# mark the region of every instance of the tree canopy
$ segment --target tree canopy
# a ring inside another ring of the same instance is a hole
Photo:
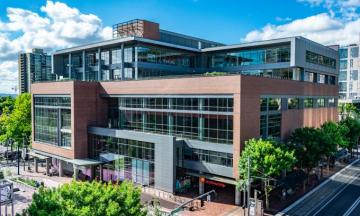
[[[303,128],[299,128],[295,130],[289,138],[288,144],[289,149],[294,149],[296,157],[298,161],[298,165],[302,168],[307,168],[309,171],[316,166],[317,166],[318,162],[321,158],[322,149],[319,143],[319,139],[321,135],[319,130],[311,127],[307,127]]]
[[[116,216],[120,215],[133,216],[145,216],[147,213],[141,204],[140,201],[141,190],[133,185],[133,183],[126,181],[118,185],[110,183],[104,184],[96,181],[90,182],[78,182],[74,181],[68,184],[65,184],[57,188],[40,188],[38,192],[33,195],[33,200],[27,209],[23,211],[23,216],[56,216],[60,215],[65,216]]]
[[[5,141],[9,139],[13,140],[21,146],[23,142],[23,138],[30,140],[31,132],[31,95],[27,93],[18,96],[15,101],[13,110],[11,113],[8,109],[1,115],[0,120],[0,140]]]
[[[358,143],[360,135],[360,121],[351,117],[346,117],[346,118],[341,120],[339,123],[339,125],[340,125],[347,129],[345,134],[346,140],[342,147],[347,148],[349,152],[353,153],[352,152],[352,150]]]
[[[283,170],[287,170],[291,169],[296,161],[296,159],[293,151],[289,151],[282,145],[273,140],[251,139],[245,142],[245,147],[241,154],[239,162],[239,166],[240,182],[239,180],[240,187],[244,187],[248,176],[248,158],[250,158],[251,164],[250,169],[250,173],[251,177],[258,178],[263,182],[265,187],[266,207],[269,207],[268,195],[271,190],[270,183],[270,178],[274,176],[278,176]]]

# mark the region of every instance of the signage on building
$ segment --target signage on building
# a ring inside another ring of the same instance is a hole
[[[219,187],[224,188],[227,186],[223,183],[214,181],[205,179],[205,183],[211,185],[212,185]]]

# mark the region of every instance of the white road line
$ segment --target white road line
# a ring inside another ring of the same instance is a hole
[[[327,205],[331,202],[343,191],[355,181],[359,176],[359,175],[352,177],[350,182],[346,183],[336,194],[332,196],[332,198],[325,202],[326,203],[322,202],[320,203],[321,207],[313,214],[311,215],[316,215],[326,207],[327,207]],[[312,212],[314,208],[312,208],[312,210],[305,215],[308,215]],[[316,207],[319,206],[318,204]]]
[[[360,196],[350,207],[343,215],[344,216],[349,216],[358,205],[359,205],[360,201]]]
[[[357,159],[339,171],[323,182],[318,186],[307,193],[299,199],[285,209],[281,212],[277,213],[276,216],[282,216],[286,215],[286,211],[287,212],[293,208],[301,202],[303,201],[308,197],[317,191],[329,182],[339,175],[345,170],[352,166],[354,164],[360,160],[358,159]]]

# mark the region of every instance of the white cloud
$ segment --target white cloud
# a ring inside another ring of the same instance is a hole
[[[73,8],[63,3],[59,2],[47,1],[45,5],[40,8],[44,15],[20,8],[7,8],[8,21],[0,20],[0,92],[12,92],[11,87],[17,85],[17,65],[17,54],[20,52],[29,52],[33,48],[42,48],[49,52],[60,49],[90,42],[108,39],[112,38],[111,27],[104,27],[100,18],[92,14],[83,14],[77,8]]]
[[[356,10],[360,7],[360,0],[341,0],[337,1],[327,0],[297,0],[300,2],[305,2],[313,6],[322,6],[328,9],[328,11],[323,13],[295,20],[282,24],[277,25],[271,24],[266,25],[260,29],[257,29],[250,32],[243,38],[241,40],[246,42],[293,36],[302,36],[326,45],[335,44],[344,45],[357,42],[359,41],[360,27],[360,17]]]

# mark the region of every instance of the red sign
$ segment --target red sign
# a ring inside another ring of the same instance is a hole
[[[206,184],[213,185],[219,187],[224,188],[227,186],[223,183],[209,180],[206,179],[205,182]]]

